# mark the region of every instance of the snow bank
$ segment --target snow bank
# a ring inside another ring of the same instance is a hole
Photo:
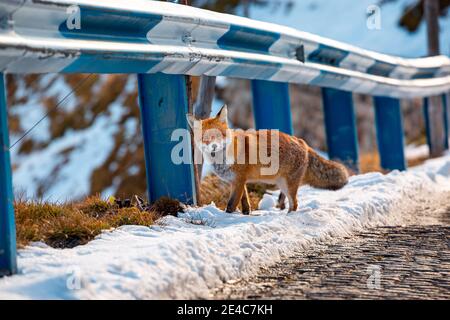
[[[405,172],[395,171],[387,175],[372,173],[352,177],[346,188],[333,192],[304,187],[299,190],[300,208],[298,212],[291,214],[272,208],[273,201],[265,201],[265,210],[255,211],[252,216],[225,213],[212,205],[189,210],[178,217],[168,217],[162,225],[151,227],[125,226],[113,231],[105,232],[89,244],[71,249],[53,249],[38,243],[19,251],[19,261],[20,274],[12,277],[0,279],[0,298],[89,299],[108,299],[183,298],[208,297],[210,288],[218,285],[223,281],[251,275],[261,267],[275,262],[297,250],[308,246],[317,241],[329,241],[335,237],[349,234],[364,227],[402,221],[406,212],[417,204],[419,197],[429,197],[450,190],[450,154],[442,158],[429,161],[422,166]]]
[[[429,148],[427,144],[418,145],[412,144],[411,145],[407,145],[405,148],[405,155],[406,159],[411,159],[411,160],[420,158],[424,158],[428,157],[429,153]]]

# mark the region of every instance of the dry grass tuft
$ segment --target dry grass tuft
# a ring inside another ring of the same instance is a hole
[[[226,208],[227,203],[230,193],[230,186],[225,182],[216,176],[214,175],[208,175],[202,180],[200,188],[201,194],[201,200],[202,204],[209,204],[213,201],[217,207],[223,210]],[[261,199],[266,191],[271,187],[263,184],[247,184],[251,207],[253,210],[258,208],[258,204]]]
[[[33,241],[41,241],[55,248],[69,248],[87,243],[104,230],[118,227],[122,225],[139,225],[148,226],[152,225],[159,216],[154,212],[141,211],[135,207],[125,208],[118,208],[117,205],[109,203],[96,196],[87,198],[84,202],[59,204],[34,201],[22,201],[20,200],[15,203],[15,208],[17,235],[17,241],[19,246],[24,246]]]
[[[390,171],[386,170],[385,170],[380,167],[380,160],[378,152],[372,152],[370,153],[365,153],[360,155],[360,167],[361,173],[374,172],[374,171],[378,172],[387,173]],[[421,158],[408,159],[407,162],[407,166],[410,167],[416,166],[421,164],[426,161],[430,157],[419,157]]]
[[[427,160],[431,158],[429,157],[425,156],[427,157],[419,157],[411,159],[408,159],[408,167],[412,167],[417,166],[422,164]]]
[[[230,194],[230,187],[218,177],[214,175],[207,175],[201,182],[200,188],[201,202],[203,204],[209,204],[213,201],[217,207],[224,209],[226,206],[229,194]]]
[[[360,154],[360,160],[359,158],[360,164],[360,169],[361,173],[365,173],[377,171],[375,172],[381,172],[386,173],[380,166],[380,160],[379,155],[376,151],[371,153],[366,153]]]
[[[161,198],[155,201],[151,206],[151,211],[152,211],[161,216],[168,215],[178,216],[177,215],[177,213],[182,212],[184,212],[184,209],[179,201],[168,197],[161,197]]]
[[[74,203],[73,205],[82,212],[86,214],[94,217],[98,217],[112,211],[116,208],[116,206],[111,204],[97,196],[89,196],[91,197],[87,197],[84,201],[78,203]]]

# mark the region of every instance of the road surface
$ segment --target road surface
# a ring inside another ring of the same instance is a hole
[[[437,200],[424,200],[422,206],[411,213],[411,219],[404,225],[395,225],[371,228],[350,237],[342,238],[331,244],[318,244],[307,250],[296,254],[271,267],[262,269],[256,277],[228,283],[212,292],[215,299],[450,299],[450,194],[446,194]]]

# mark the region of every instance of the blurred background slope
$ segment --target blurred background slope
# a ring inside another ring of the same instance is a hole
[[[54,111],[11,150],[15,192],[26,197],[37,197],[55,201],[80,198],[90,194],[128,196],[132,194],[145,195],[145,176],[143,148],[137,99],[137,81],[135,75],[94,75],[73,95]],[[418,57],[426,55],[426,35],[420,1],[410,0],[386,0],[382,1],[350,0],[331,1],[327,0],[227,0],[207,1],[195,0],[191,5],[217,11],[247,16],[251,18],[285,25],[371,50],[407,57]],[[7,75],[11,144],[17,140],[68,93],[75,88],[87,75]],[[326,150],[319,88],[292,85],[290,89],[295,135],[300,136],[315,148]],[[216,87],[217,94],[213,110],[223,102],[229,105],[231,119],[234,125],[245,129],[253,126],[251,106],[250,82],[245,80],[219,78]],[[361,152],[369,154],[376,150],[371,97],[355,95],[359,140]],[[425,143],[421,100],[402,101],[406,143]],[[448,55],[450,47],[450,0],[441,0],[441,52]],[[366,26],[368,5],[378,4],[381,9],[381,30],[369,30]],[[196,89],[198,80],[193,78],[193,94]]]

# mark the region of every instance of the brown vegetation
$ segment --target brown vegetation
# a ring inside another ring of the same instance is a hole
[[[97,196],[92,196],[81,202],[60,204],[56,203],[49,203],[38,201],[22,201],[20,200],[15,203],[15,208],[17,235],[17,241],[19,246],[24,246],[30,242],[41,241],[53,247],[60,248],[72,247],[86,243],[91,240],[102,231],[118,227],[122,225],[139,225],[148,226],[152,225],[161,214],[153,211],[140,211],[137,207],[120,208],[115,204],[103,200]]]
[[[385,173],[387,173],[390,171],[386,170],[385,170],[380,167],[380,161],[379,154],[376,152],[373,152],[369,153],[364,153],[360,155],[360,169],[361,173],[373,172],[374,171]],[[410,167],[416,166],[421,164],[429,158],[427,157],[419,157],[421,158],[408,159],[407,162],[407,166]]]
[[[228,184],[216,176],[214,175],[208,175],[202,180],[200,189],[201,195],[201,204],[209,204],[213,201],[217,207],[224,210],[227,204],[230,192],[230,188]],[[250,205],[252,209],[258,208],[258,204],[265,192],[269,187],[263,184],[248,184],[247,186],[249,195]]]

